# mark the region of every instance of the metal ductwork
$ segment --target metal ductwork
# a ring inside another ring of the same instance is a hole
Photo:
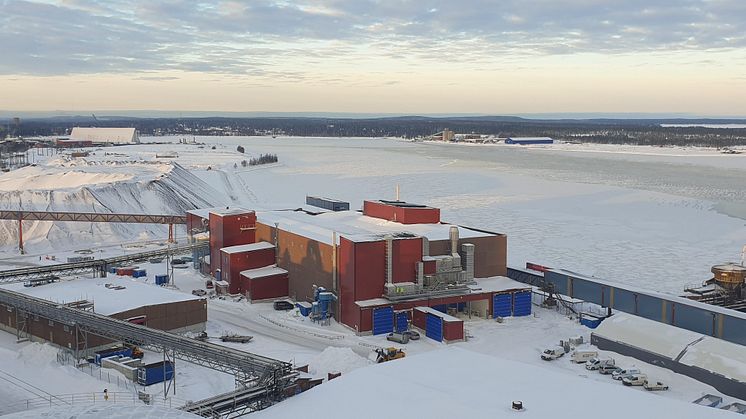
[[[430,249],[429,242],[428,238],[423,236],[421,239],[422,239],[422,253],[423,257],[426,256],[430,256]]]
[[[465,280],[470,281],[474,279],[474,261],[475,245],[467,243],[462,245],[463,258],[462,259],[462,265],[464,269],[465,275]]]

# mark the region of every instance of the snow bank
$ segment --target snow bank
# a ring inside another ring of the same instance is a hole
[[[480,354],[456,347],[443,349],[359,369],[255,414],[255,418],[383,418],[387,417],[470,418],[504,418],[516,414],[522,419],[581,418],[627,419],[631,417],[692,419],[729,418],[731,413],[664,398],[637,388],[629,388],[611,380],[601,383],[552,371],[548,369]],[[514,399],[522,401],[526,410],[519,413],[511,411],[511,403]]]
[[[200,416],[174,409],[151,406],[123,404],[118,405],[114,404],[107,405],[103,403],[91,406],[79,405],[46,408],[33,410],[5,415],[4,418],[23,419],[35,419],[39,418],[58,419],[98,419],[102,418],[113,419],[186,419],[200,418]]]
[[[327,347],[322,353],[318,355],[309,362],[309,373],[317,375],[325,375],[330,372],[340,372],[344,374],[348,373],[356,369],[366,366],[370,364],[368,360],[355,353],[351,348]]]

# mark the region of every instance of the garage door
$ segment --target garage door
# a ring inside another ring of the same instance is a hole
[[[394,315],[392,307],[384,307],[382,308],[377,308],[373,310],[373,334],[375,335],[393,332]]]
[[[514,293],[513,310],[513,316],[527,316],[531,314],[532,305],[531,302],[531,291],[523,291]]]
[[[512,306],[512,294],[497,294],[493,296],[493,318],[500,317],[507,317],[511,316]]]
[[[440,342],[443,340],[443,322],[441,318],[432,314],[428,313],[426,319],[426,335],[427,337]]]
[[[396,331],[401,332],[408,330],[408,313],[403,311],[404,312],[397,312],[395,317],[396,321],[395,325]]]

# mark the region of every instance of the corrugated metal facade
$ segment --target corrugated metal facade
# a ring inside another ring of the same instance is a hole
[[[443,341],[443,319],[431,313],[426,313],[426,324],[425,331],[428,338],[441,342]]]
[[[393,308],[389,306],[390,307],[385,307],[377,308],[373,310],[373,318],[372,333],[375,335],[393,332],[394,320],[394,315]]]

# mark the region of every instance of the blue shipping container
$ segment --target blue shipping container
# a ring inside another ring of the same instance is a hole
[[[138,373],[137,378],[138,384],[146,386],[173,379],[174,369],[173,364],[169,361],[161,361],[156,363],[146,365],[138,367]]]
[[[433,305],[431,308],[435,310],[439,311],[443,313],[447,313],[447,305],[445,304],[441,304],[443,305]]]
[[[521,291],[514,293],[513,304],[513,316],[526,316],[531,315],[532,309],[532,291]]]
[[[146,270],[142,269],[138,269],[140,270],[134,270],[133,273],[133,277],[137,278],[139,277],[143,277],[147,276],[147,274]]]
[[[409,322],[408,313],[404,311],[400,312],[396,312],[396,321],[395,325],[396,327],[396,331],[400,333],[408,330]]]
[[[168,284],[169,280],[168,275],[164,274],[160,274],[162,275],[155,275],[155,284],[157,285],[161,285]]]

